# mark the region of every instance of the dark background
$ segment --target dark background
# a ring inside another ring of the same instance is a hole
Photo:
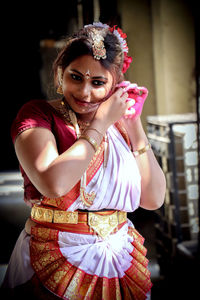
[[[6,2],[1,8],[1,15],[3,19],[1,22],[2,35],[1,33],[1,90],[1,131],[2,136],[1,157],[1,170],[9,170],[18,169],[18,165],[10,136],[10,128],[12,121],[20,107],[26,102],[32,99],[46,98],[42,91],[40,77],[40,71],[42,67],[42,63],[40,49],[40,41],[44,39],[51,39],[58,40],[70,33],[70,23],[72,18],[77,20],[77,4],[82,1],[72,0],[67,1],[61,1],[57,2],[53,1],[49,2],[42,1],[38,2],[34,1],[18,2]],[[101,21],[119,24],[120,22],[119,16],[116,10],[116,0],[107,1],[101,0]],[[83,0],[83,20],[84,24],[93,23],[93,1],[89,0]]]

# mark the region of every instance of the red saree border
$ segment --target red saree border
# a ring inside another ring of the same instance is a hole
[[[32,266],[37,276],[44,286],[52,292],[63,299],[68,299],[73,300],[82,299],[95,300],[100,299],[108,300],[129,299],[142,300],[146,299],[147,292],[151,289],[152,285],[150,278],[150,272],[147,268],[148,261],[144,255],[146,255],[146,249],[141,242],[141,235],[139,235],[136,229],[132,228],[128,232],[133,238],[132,244],[134,248],[131,254],[133,257],[132,263],[128,270],[126,270],[123,278],[115,278],[100,277],[86,273],[86,272],[72,265],[61,253],[58,243],[58,238],[59,230],[37,226],[32,228],[32,235],[30,243],[30,254]]]
[[[117,129],[120,133],[125,141],[130,148],[131,146],[131,144],[128,134],[121,121],[119,121],[114,124]]]
[[[80,180],[67,194],[61,197],[57,198],[49,198],[44,196],[42,202],[40,202],[44,205],[47,205],[56,207],[62,210],[67,210],[75,201],[79,196],[80,194]],[[97,151],[94,155],[88,166],[87,170],[87,174],[86,185],[90,182],[97,172],[102,164],[104,159],[104,141],[102,141]]]

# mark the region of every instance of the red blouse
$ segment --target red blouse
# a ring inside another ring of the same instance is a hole
[[[46,128],[50,130],[54,134],[56,141],[59,154],[63,153],[65,151],[75,142],[76,138],[75,132],[70,128],[66,124],[63,119],[61,114],[54,109],[47,101],[43,100],[31,100],[22,106],[12,124],[11,129],[11,136],[14,143],[17,136],[22,132],[28,129],[38,127]],[[31,199],[38,199],[41,197],[40,193],[31,182],[21,166],[20,165],[20,170],[22,175],[24,179],[24,197],[26,200]]]

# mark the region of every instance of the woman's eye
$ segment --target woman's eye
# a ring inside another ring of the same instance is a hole
[[[94,80],[92,81],[93,85],[98,86],[104,85],[106,83],[104,81],[98,80]]]
[[[73,80],[80,81],[83,79],[81,77],[75,74],[71,74],[71,77]]]

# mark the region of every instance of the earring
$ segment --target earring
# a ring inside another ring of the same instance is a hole
[[[63,92],[62,85],[59,85],[57,89],[57,93],[63,95]]]

